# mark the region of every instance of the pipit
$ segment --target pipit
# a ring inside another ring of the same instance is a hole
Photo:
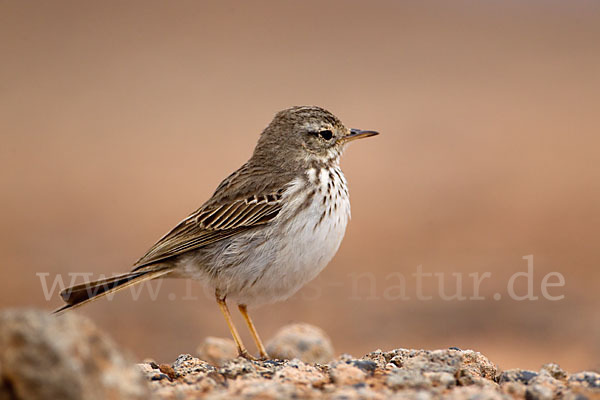
[[[60,293],[67,305],[54,312],[61,312],[83,305],[100,297],[150,279],[172,277],[189,278],[199,280],[214,288],[216,300],[227,322],[240,356],[253,359],[247,351],[233,323],[226,300],[235,300],[262,357],[266,359],[268,355],[248,314],[247,307],[285,300],[318,275],[334,256],[340,245],[351,213],[347,183],[339,164],[341,154],[349,141],[377,135],[375,131],[348,129],[330,111],[314,106],[299,106],[280,111],[261,134],[251,159],[221,183],[210,199],[159,240],[134,266],[131,272],[106,279],[74,286]]]

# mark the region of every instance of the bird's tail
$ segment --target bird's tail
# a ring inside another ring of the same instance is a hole
[[[83,305],[98,299],[104,296],[129,287],[138,283],[164,276],[172,271],[172,267],[158,265],[147,267],[142,270],[138,270],[109,278],[77,285],[64,289],[60,294],[66,305],[54,311],[53,314],[62,313],[66,311]]]

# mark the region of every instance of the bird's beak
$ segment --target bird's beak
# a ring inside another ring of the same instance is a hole
[[[351,129],[349,134],[343,137],[338,140],[339,143],[346,143],[354,140],[359,139],[365,138],[377,135],[380,133],[376,131],[365,130],[355,129]]]

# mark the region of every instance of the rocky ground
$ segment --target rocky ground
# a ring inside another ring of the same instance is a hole
[[[141,364],[140,367],[150,382],[152,393],[159,399],[285,399],[289,398],[308,399],[413,399],[417,400],[438,399],[574,399],[578,400],[600,398],[600,375],[593,372],[585,372],[569,375],[555,364],[546,364],[538,372],[521,370],[499,371],[496,366],[481,354],[470,350],[419,350],[397,349],[385,352],[378,350],[358,359],[346,355],[326,364],[305,363],[299,360],[248,361],[240,358],[229,361],[217,367],[190,355],[182,355],[171,365]]]
[[[543,365],[539,371],[513,370],[502,371],[482,354],[470,350],[448,349],[431,351],[402,349],[387,351],[377,350],[361,358],[344,355],[334,358],[330,340],[320,329],[306,325],[287,326],[266,346],[271,355],[280,359],[253,361],[235,357],[235,348],[229,339],[208,338],[198,347],[197,356],[181,355],[171,364],[158,364],[150,360],[137,364],[89,321],[74,314],[57,318],[38,311],[5,311],[0,314],[0,399],[239,399],[416,399],[420,400],[435,399],[600,399],[600,374],[591,371],[569,374],[555,364]]]

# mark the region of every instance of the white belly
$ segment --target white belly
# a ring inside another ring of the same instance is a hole
[[[240,304],[257,305],[285,300],[318,275],[331,260],[336,253],[342,241],[350,214],[350,204],[344,176],[339,169],[332,174],[327,169],[309,172],[309,179],[319,183],[319,189],[311,196],[306,189],[306,180],[298,179],[291,184],[284,195],[284,206],[270,227],[262,232],[239,236],[223,248],[214,248],[212,263],[224,265],[217,275],[210,276],[206,274],[204,268],[198,266],[199,258],[193,257],[182,260],[188,277],[200,279],[219,289],[229,299],[236,301]],[[238,258],[240,253],[248,254],[244,261],[234,266],[227,266],[236,253]],[[295,195],[304,192],[303,196]]]
[[[313,279],[322,271],[335,255],[342,241],[350,214],[350,205],[347,193],[340,196],[333,196],[332,200],[337,202],[336,207],[332,204],[323,205],[323,196],[327,193],[322,191],[313,197],[312,204],[304,209],[294,221],[287,224],[285,231],[287,236],[293,239],[284,241],[280,249],[277,261],[272,271],[267,271],[262,281],[265,291],[270,287],[277,287],[277,300],[289,297],[307,283]],[[327,206],[332,210],[327,212]]]

